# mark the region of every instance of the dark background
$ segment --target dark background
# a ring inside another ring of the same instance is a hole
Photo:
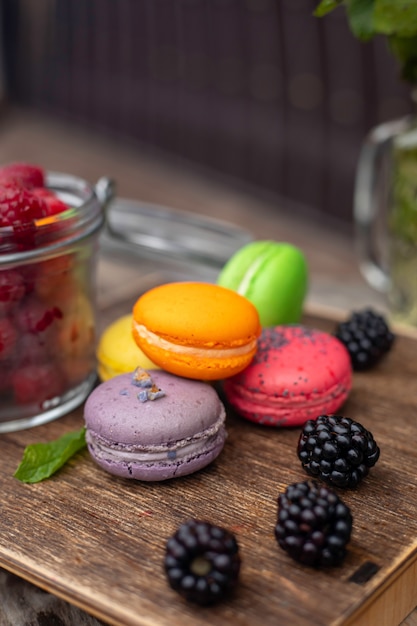
[[[8,102],[36,109],[92,129],[160,150],[165,156],[199,166],[249,188],[291,199],[301,214],[306,211],[317,220],[335,220],[349,225],[352,221],[352,195],[356,164],[361,144],[368,130],[378,123],[398,117],[410,111],[409,87],[400,81],[398,67],[381,38],[363,45],[349,32],[343,8],[320,20],[312,15],[316,0],[1,0]]]

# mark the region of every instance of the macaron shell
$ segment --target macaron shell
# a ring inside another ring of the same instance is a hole
[[[224,389],[227,399],[240,415],[257,423],[274,426],[300,426],[308,419],[314,419],[322,413],[333,413],[339,409],[347,398],[352,384],[352,370],[349,354],[341,342],[327,333],[300,325],[283,325],[264,329],[258,343],[258,350],[251,364],[242,372],[224,382]]]
[[[133,315],[130,313],[119,318],[107,327],[100,338],[97,350],[97,356],[98,364],[97,368],[100,379],[105,381],[118,375],[134,371],[138,366],[148,370],[157,368],[157,366],[146,356],[133,339],[132,330],[132,323]]]
[[[266,327],[275,325],[299,322],[302,314],[304,301],[308,287],[308,265],[304,255],[300,249],[290,244],[267,240],[251,242],[236,252],[226,264],[218,276],[218,284],[232,289],[244,296],[257,308],[262,326]]]
[[[125,445],[156,446],[168,443],[174,443],[181,439],[190,438],[214,425],[223,411],[223,406],[215,389],[208,383],[181,378],[160,370],[150,372],[152,380],[166,395],[154,401],[140,402],[138,398],[139,388],[132,383],[132,374],[124,374],[111,379],[101,384],[92,391],[85,403],[84,416],[86,427],[100,436]]]
[[[227,434],[225,427],[225,409],[215,389],[210,384],[180,378],[159,370],[153,370],[151,374],[152,382],[166,394],[158,399],[141,402],[138,398],[139,388],[132,383],[132,374],[123,374],[101,384],[90,395],[85,404],[84,413],[87,447],[92,458],[103,470],[120,477],[148,481],[159,481],[187,475],[205,467],[215,459],[223,449]]]
[[[245,298],[229,289],[208,283],[181,282],[162,285],[149,291],[139,298],[133,309],[133,336],[138,345],[153,362],[163,369],[180,376],[205,380],[214,380],[228,377],[242,370],[251,361],[256,349],[256,342],[261,330],[258,314],[255,307]],[[148,336],[141,336],[140,327],[145,328]]]
[[[133,309],[134,321],[147,327],[147,329],[161,337],[181,345],[205,348],[227,348],[240,347],[257,338],[259,334],[259,318],[255,308],[243,297],[229,289],[208,283],[179,282],[162,285],[150,290],[138,299]]]

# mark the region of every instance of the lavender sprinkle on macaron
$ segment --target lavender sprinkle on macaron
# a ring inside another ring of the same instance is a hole
[[[140,367],[137,367],[134,371],[132,377],[132,384],[139,387],[144,388],[152,388],[153,384],[150,374],[147,371]]]

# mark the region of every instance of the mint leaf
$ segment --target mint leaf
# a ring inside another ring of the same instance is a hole
[[[329,13],[341,4],[343,0],[321,0],[320,4],[318,5],[313,13],[314,16],[318,17],[322,17]]]
[[[80,428],[82,429],[68,433],[53,441],[46,443],[31,444],[25,448],[22,460],[14,473],[14,477],[25,483],[36,483],[48,478],[58,470],[74,455],[86,446],[85,433],[85,427]]]
[[[411,37],[417,34],[417,5],[416,0],[388,0],[375,0],[375,9],[374,16],[375,30],[379,33],[389,35],[395,35],[399,37]]]
[[[353,33],[358,39],[367,40],[373,37],[375,33],[374,16],[374,6],[375,0],[350,0],[347,4],[347,13],[350,27]]]

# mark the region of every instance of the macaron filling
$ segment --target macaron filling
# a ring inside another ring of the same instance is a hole
[[[135,330],[142,339],[149,344],[170,352],[175,354],[190,355],[205,358],[226,358],[228,359],[249,354],[255,350],[257,345],[257,339],[253,339],[244,345],[233,348],[199,348],[177,344],[169,341],[148,330],[145,326],[134,323]]]
[[[181,462],[198,455],[204,454],[219,445],[219,441],[223,443],[226,438],[225,419],[225,412],[223,408],[219,418],[212,426],[192,437],[174,442],[154,446],[146,445],[135,445],[119,443],[113,443],[88,429],[86,435],[87,445],[94,447],[94,455],[97,460],[103,459],[107,462],[139,463],[149,465],[162,461],[169,462]]]

